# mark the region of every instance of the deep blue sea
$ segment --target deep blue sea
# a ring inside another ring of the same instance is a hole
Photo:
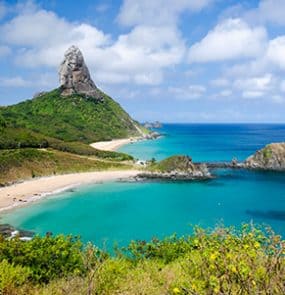
[[[125,246],[131,239],[149,239],[153,237],[161,237],[175,233],[181,235],[191,233],[191,226],[198,225],[211,228],[219,224],[240,226],[244,222],[264,223],[270,225],[276,232],[285,236],[285,173],[259,172],[231,170],[217,170],[217,178],[209,181],[185,183],[157,182],[134,183],[130,182],[116,182],[85,186],[42,200],[27,207],[16,209],[6,214],[2,214],[1,223],[7,222],[22,229],[32,230],[40,234],[45,234],[48,230],[55,234],[59,233],[80,235],[83,241],[91,241],[102,247],[110,248],[114,243]],[[231,125],[215,124],[165,124],[163,128],[159,130],[164,135],[159,140],[143,141],[122,147],[121,151],[126,152],[140,159],[159,159],[176,154],[186,154],[191,156],[194,161],[227,161],[235,157],[241,161],[268,143],[285,141],[285,125],[254,124],[235,124]]]

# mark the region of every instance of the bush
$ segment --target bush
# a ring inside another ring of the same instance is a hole
[[[48,236],[42,237],[37,236],[30,241],[24,242],[17,238],[16,239],[6,240],[2,239],[0,246],[0,260],[5,260],[16,266],[27,267],[30,269],[31,273],[30,278],[35,282],[47,282],[53,279],[70,275],[79,275],[84,273],[82,253],[82,243],[76,238],[69,236],[65,237],[60,235],[55,237]]]
[[[3,294],[15,294],[17,293],[13,293],[16,287],[23,285],[27,281],[31,274],[31,273],[30,269],[26,267],[16,266],[12,264],[8,263],[9,262],[5,259],[0,262],[0,293]]]
[[[9,278],[13,277],[14,270],[8,267],[20,267],[19,272],[23,270],[26,278],[32,279],[33,285],[20,287],[15,294],[68,294],[72,295],[83,294],[123,294],[127,295],[138,294],[177,294],[184,295],[197,294],[201,295],[216,294],[245,294],[249,295],[262,294],[280,295],[285,293],[284,279],[285,275],[285,241],[268,229],[255,228],[250,225],[244,225],[241,230],[220,227],[213,231],[196,228],[193,235],[182,237],[172,236],[161,240],[155,239],[149,242],[141,241],[134,241],[127,247],[112,257],[106,255],[90,244],[83,249],[78,240],[70,237],[36,237],[34,241],[23,243],[17,239],[10,241],[0,240],[0,260],[5,259],[4,265],[10,272]],[[36,283],[41,282],[50,282],[39,287]],[[6,279],[8,286],[11,279]],[[26,268],[27,273],[21,268]]]

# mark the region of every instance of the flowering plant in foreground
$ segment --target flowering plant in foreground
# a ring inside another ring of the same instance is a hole
[[[284,278],[285,274],[285,242],[269,228],[257,228],[250,225],[243,225],[241,229],[219,227],[212,231],[196,228],[192,235],[181,237],[174,235],[164,239],[154,239],[149,242],[143,241],[134,241],[126,248],[117,250],[115,255],[111,256],[90,244],[84,247],[77,239],[62,236],[37,238],[29,242],[23,242],[17,239],[9,240],[0,239],[0,286],[2,294],[131,294],[258,294],[285,294]]]

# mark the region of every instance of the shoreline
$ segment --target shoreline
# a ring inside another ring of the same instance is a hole
[[[142,171],[136,170],[114,170],[112,171],[101,171],[77,173],[58,175],[54,176],[42,177],[35,179],[27,180],[23,182],[0,188],[0,213],[11,210],[18,207],[24,206],[44,198],[67,190],[76,187],[87,184],[96,184],[108,181],[132,178]]]
[[[115,151],[119,149],[121,147],[127,144],[133,143],[145,139],[142,137],[130,137],[132,138],[115,139],[108,141],[101,141],[93,143],[90,144],[91,147],[101,150],[108,151]]]

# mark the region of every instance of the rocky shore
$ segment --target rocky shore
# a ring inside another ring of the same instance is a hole
[[[34,233],[30,231],[22,230],[18,230],[14,227],[8,224],[0,224],[0,236],[2,236],[5,238],[11,238],[18,237],[22,240],[27,240],[31,239],[34,235]]]
[[[146,171],[144,171],[135,177],[140,180],[143,179],[151,179],[172,180],[185,180],[189,181],[194,180],[203,180],[212,178],[212,176],[205,164],[197,164],[193,163],[191,157],[179,155],[180,156],[173,156],[159,162],[150,164]]]
[[[285,144],[284,142],[282,143],[273,143],[266,145],[263,149],[259,150],[253,155],[247,158],[245,162],[245,168],[252,169],[268,170],[277,171],[285,171]]]

